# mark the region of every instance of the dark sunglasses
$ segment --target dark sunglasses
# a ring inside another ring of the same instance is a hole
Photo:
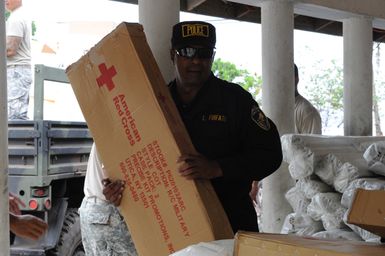
[[[212,58],[215,52],[213,48],[202,48],[184,47],[186,48],[181,48],[176,50],[176,52],[179,56],[187,58],[194,58],[207,59]]]

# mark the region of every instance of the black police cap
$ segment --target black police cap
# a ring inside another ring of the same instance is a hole
[[[187,21],[181,22],[173,26],[173,32],[171,42],[172,48],[176,49],[189,46],[201,46],[211,48],[215,48],[216,38],[215,27],[211,24],[206,22],[198,21]]]

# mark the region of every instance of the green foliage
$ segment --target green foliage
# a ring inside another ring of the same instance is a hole
[[[5,11],[5,20],[7,20],[9,18],[10,14],[10,12],[6,10]]]
[[[343,109],[343,70],[341,66],[338,66],[335,60],[332,60],[330,64],[327,68],[322,69],[318,68],[313,68],[318,72],[311,75],[310,78],[312,86],[306,86],[307,95],[309,95],[311,102],[313,102],[319,110],[324,110],[328,108],[335,110],[339,110]]]
[[[241,76],[241,71],[238,69],[237,68],[235,64],[229,62],[223,61],[221,60],[223,59],[218,58],[213,62],[212,69],[215,75],[222,79],[226,80],[227,81],[234,81],[234,79],[240,76]]]
[[[35,21],[32,21],[32,36],[35,36],[36,30],[37,30],[36,26]]]
[[[342,65],[338,65],[335,59],[326,64],[319,61],[310,69],[316,72],[309,75],[311,81],[305,82],[305,96],[320,112],[322,116],[322,126],[326,128],[337,124],[339,127],[343,122],[343,70]],[[306,71],[306,67],[301,67],[298,69]]]
[[[238,84],[248,91],[255,97],[260,93],[262,85],[262,81],[261,77],[256,74],[251,74],[248,70],[244,69],[238,69],[235,64],[225,61],[219,58],[213,62],[212,69],[213,73],[218,77],[224,80]]]

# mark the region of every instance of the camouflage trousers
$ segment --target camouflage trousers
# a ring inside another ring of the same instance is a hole
[[[8,120],[27,120],[28,118],[27,114],[28,110],[29,98],[29,93],[32,82],[31,66],[27,65],[23,65],[17,66],[7,66],[7,87],[8,109]]]
[[[98,199],[95,196],[90,198],[84,198],[81,207],[79,208],[81,228],[82,238],[82,242],[87,256],[116,256],[120,255],[125,256],[137,256],[136,250],[125,222],[123,218],[120,214],[118,208],[108,202]]]

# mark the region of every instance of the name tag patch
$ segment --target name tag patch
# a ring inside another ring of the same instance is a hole
[[[225,122],[227,121],[227,117],[225,115],[217,114],[206,114],[208,115],[203,115],[202,117],[202,121],[208,121],[221,122]]]

